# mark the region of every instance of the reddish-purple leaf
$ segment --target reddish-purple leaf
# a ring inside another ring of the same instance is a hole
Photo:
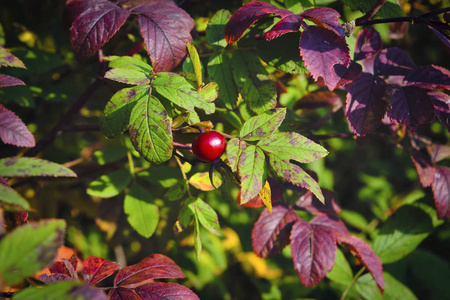
[[[434,117],[434,108],[430,98],[424,89],[414,86],[400,87],[396,85],[389,84],[386,89],[386,93],[390,96],[390,100],[391,108],[388,112],[388,116],[397,123],[401,123],[407,125],[411,131],[415,131],[418,125],[432,121]]]
[[[374,64],[374,74],[379,75],[392,76],[399,75],[404,76],[409,73],[412,69],[416,67],[413,61],[408,54],[404,51],[398,48],[388,48],[384,49],[376,56]]]
[[[120,264],[101,258],[93,256],[89,256],[83,263],[83,274],[85,282],[90,285],[94,285],[99,282],[111,275],[120,268]]]
[[[39,280],[47,284],[49,284],[61,281],[69,281],[74,279],[65,274],[61,274],[59,273],[57,274],[53,274],[47,275],[49,274],[43,274],[38,277]]]
[[[252,233],[252,242],[253,250],[259,257],[266,258],[280,253],[289,242],[290,232],[293,224],[298,218],[297,214],[291,209],[281,204],[273,205],[272,214],[270,214],[267,208],[262,212],[258,220],[254,225]]]
[[[300,218],[293,226],[291,233],[291,249],[294,266],[303,284],[307,287],[311,287],[319,282],[333,266],[336,253],[336,243],[332,234],[328,228],[321,225],[311,224]]]
[[[0,45],[0,68],[1,66],[5,66],[21,68],[27,69],[26,68],[23,62],[18,58],[12,54],[7,50]]]
[[[267,40],[271,40],[289,32],[298,31],[303,21],[303,19],[301,16],[294,14],[286,16],[279,21],[267,32],[264,35]]]
[[[143,284],[150,279],[167,278],[184,278],[185,276],[179,267],[169,258],[161,254],[153,254],[150,256],[145,258],[138,263],[137,264],[122,268],[117,274],[114,280],[114,285],[119,286],[136,285]]]
[[[383,294],[384,288],[384,278],[383,274],[382,265],[378,257],[372,250],[369,245],[362,240],[352,235],[346,234],[338,234],[336,236],[337,240],[341,245],[350,250],[352,254],[357,256],[371,274],[376,284]]]
[[[188,288],[176,283],[171,283],[155,282],[139,286],[134,291],[140,296],[142,300],[199,300],[198,296],[194,292]]]
[[[48,267],[51,273],[56,275],[61,274],[73,279],[78,280],[78,276],[76,272],[77,259],[74,255],[70,260],[70,261],[62,257],[62,261],[56,261],[54,262]]]
[[[119,29],[123,25],[130,14],[130,12],[123,9],[112,2],[101,0],[98,4],[91,6],[77,16],[70,29],[71,35],[71,44],[74,51],[78,56],[85,58],[91,56],[101,48]]]
[[[237,10],[232,16],[228,22],[225,28],[225,38],[228,44],[236,43],[247,29],[259,19],[269,15],[275,15],[284,18],[295,14],[285,9],[280,9],[273,5],[265,2],[257,1],[252,1],[247,3]]]
[[[117,287],[119,288],[112,288],[108,294],[108,299],[113,300],[142,300],[142,298],[134,292],[134,290],[127,288]]]
[[[14,86],[21,85],[25,85],[25,83],[21,80],[15,77],[0,74],[0,88],[3,87]]]
[[[433,181],[432,186],[438,218],[443,219],[449,219],[450,217],[450,168],[441,166],[435,166],[436,171],[435,172]]]
[[[326,107],[341,107],[342,103],[339,96],[336,93],[327,91],[312,91],[314,92],[308,93],[295,103],[293,107],[294,110],[300,109],[307,110],[311,110]]]
[[[322,214],[313,218],[310,222],[310,224],[315,225],[326,227],[333,234],[348,234],[348,230],[344,223],[339,219],[335,216],[325,215],[327,214]]]
[[[4,143],[13,145],[21,147],[35,147],[35,140],[32,134],[27,127],[18,116],[11,111],[7,109],[2,105],[0,103],[0,137]]]
[[[321,7],[316,8],[308,9],[301,13],[300,15],[304,18],[312,22],[321,27],[327,28],[327,29],[331,30],[342,37],[345,37],[345,32],[339,21],[340,14],[335,10],[331,8]]]
[[[444,93],[440,92],[429,92],[428,95],[431,99],[435,110],[435,113],[441,122],[447,129],[450,133],[450,96]]]
[[[334,66],[337,64],[348,66],[350,62],[349,50],[344,38],[325,28],[316,26],[308,26],[303,32],[300,41],[300,52],[303,58],[305,65],[316,81],[321,76],[330,90],[334,89],[340,81],[341,77],[335,73]]]
[[[450,48],[450,39],[435,28],[431,26],[428,25],[428,28],[433,31],[433,32],[441,41],[446,47]]]
[[[138,14],[138,19],[140,30],[147,48],[148,53],[153,64],[153,68],[155,72],[170,71],[175,68],[186,55],[187,51],[186,42],[192,42],[192,38],[190,32],[194,26],[194,22],[190,16],[182,9],[173,4],[166,2],[152,2],[147,4],[137,6],[132,9],[132,12]]]
[[[335,88],[339,88],[343,86],[352,81],[360,75],[362,71],[362,66],[358,63],[352,60],[351,60],[349,65],[347,66],[346,66],[339,64],[334,65],[333,69],[336,74],[340,79]]]
[[[64,14],[63,19],[64,22],[67,22],[68,26],[70,26],[76,18],[79,15],[90,7],[102,3],[107,2],[107,0],[67,0],[65,4]]]
[[[428,151],[431,157],[432,162],[435,163],[436,163],[450,156],[450,146],[448,145],[434,144],[430,144],[432,145],[427,146]]]
[[[101,290],[88,285],[83,285],[73,288],[68,296],[69,299],[80,299],[105,300],[109,299],[105,293]]]
[[[324,197],[324,204],[319,201],[316,196],[309,191],[302,195],[296,203],[296,208],[302,209],[310,213],[315,214],[335,214],[339,213],[341,209],[337,202],[337,198],[334,192],[326,189],[322,189],[322,193]]]
[[[368,28],[365,28],[359,31],[357,37],[354,55],[354,60],[360,60],[369,58],[377,54],[382,48],[382,42],[380,34],[372,27]]]
[[[7,182],[3,177],[0,177],[0,184],[1,184],[5,186],[10,187],[10,186]]]
[[[416,168],[420,181],[421,182],[423,187],[427,187],[431,185],[433,181],[435,172],[435,169],[431,161],[423,155],[418,151],[417,150],[413,150],[412,152],[411,150],[411,158]]]
[[[384,80],[377,76],[367,73],[362,73],[359,77],[355,79],[348,89],[345,112],[351,129],[353,132],[359,135],[364,135],[370,131],[377,128],[381,123],[387,109],[388,105],[382,98],[386,88],[386,84]]]
[[[405,76],[404,81],[404,85],[412,85],[427,89],[450,89],[450,71],[442,67],[432,65],[423,66],[417,67],[412,70]]]

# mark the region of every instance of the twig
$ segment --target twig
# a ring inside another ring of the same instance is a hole
[[[378,11],[384,4],[386,0],[378,0],[372,8],[363,16],[355,20],[356,25],[358,25],[365,22],[366,21],[370,20]]]
[[[351,288],[355,283],[356,281],[361,275],[366,268],[364,267],[363,266],[353,278],[352,281],[347,287],[344,291],[340,299],[340,300],[344,300],[346,297],[346,296]]]

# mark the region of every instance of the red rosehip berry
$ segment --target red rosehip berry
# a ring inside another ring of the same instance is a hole
[[[224,151],[226,147],[226,141],[224,137],[219,132],[215,131],[209,131],[201,134],[193,141],[192,146],[192,150],[194,155],[201,160],[211,162],[217,159],[221,156]]]

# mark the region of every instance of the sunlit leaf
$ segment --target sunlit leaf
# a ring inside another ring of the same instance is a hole
[[[34,176],[53,177],[78,177],[73,171],[68,168],[56,163],[41,159],[28,157],[11,157],[9,158],[0,159],[0,176],[7,177],[30,177]]]
[[[231,60],[226,54],[222,53],[216,53],[211,56],[208,63],[207,67],[209,76],[212,81],[216,82],[219,86],[219,99],[223,101],[224,104],[227,109],[232,109],[236,107],[236,103],[238,98],[238,93],[236,85],[234,79],[231,67]]]
[[[90,183],[87,189],[87,193],[92,196],[104,198],[108,198],[116,196],[125,190],[125,189],[131,181],[132,176],[128,170],[118,170],[102,175]]]
[[[101,258],[93,256],[89,256],[83,263],[83,277],[85,282],[90,285],[94,285],[113,274],[117,270],[120,268],[120,264]]]
[[[220,50],[226,47],[227,43],[225,39],[225,27],[231,16],[230,11],[222,9],[216,12],[211,18],[208,24],[206,31],[206,36],[209,43],[214,50]]]
[[[245,122],[243,126],[240,131],[240,138],[251,141],[259,140],[267,136],[276,131],[281,124],[285,117],[286,113],[286,108],[274,108],[259,115],[251,118]]]
[[[262,188],[267,176],[267,169],[265,161],[265,156],[263,152],[258,148],[252,145],[250,145],[242,152],[239,158],[239,173],[241,180],[241,203],[243,204],[247,202],[253,198],[258,195]]]

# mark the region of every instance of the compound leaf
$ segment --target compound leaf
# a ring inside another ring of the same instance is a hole
[[[246,147],[246,142],[237,138],[234,138],[228,141],[226,149],[227,157],[229,164],[233,172],[236,172],[238,169],[240,156]]]
[[[274,108],[263,113],[257,116],[251,118],[245,122],[240,131],[240,138],[251,141],[259,140],[267,136],[276,131],[283,121],[286,115],[286,108]]]
[[[423,88],[428,89],[450,89],[450,71],[442,67],[431,65],[426,66],[420,66],[413,69],[408,73],[406,75],[404,79],[404,85],[412,85]]]

